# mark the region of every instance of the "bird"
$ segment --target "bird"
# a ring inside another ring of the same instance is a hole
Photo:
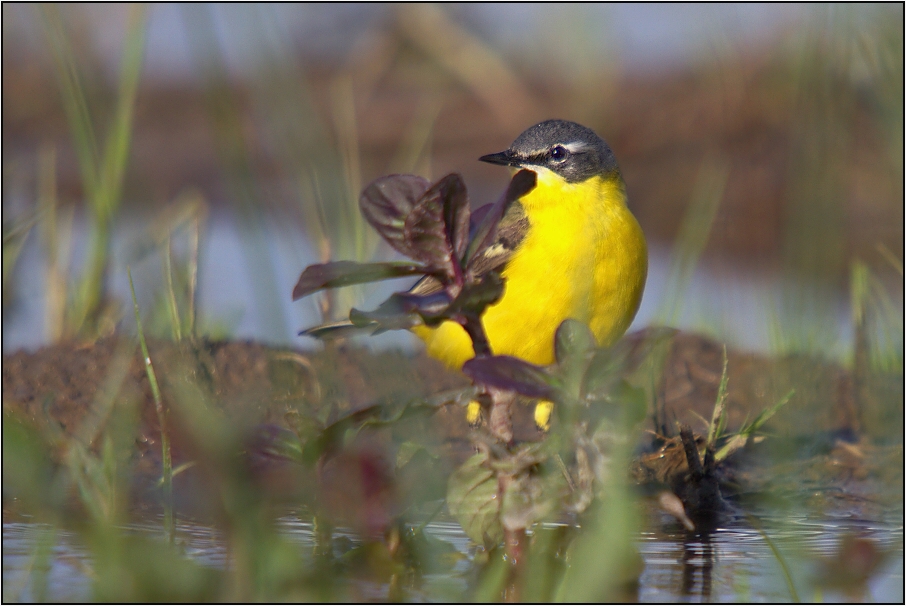
[[[498,226],[496,240],[480,261],[481,271],[499,271],[505,283],[502,298],[486,309],[481,319],[493,354],[515,357],[540,366],[554,363],[554,335],[559,325],[568,318],[585,322],[601,347],[610,346],[625,333],[638,311],[647,278],[647,246],[643,231],[627,205],[626,187],[613,151],[605,141],[591,129],[571,121],[554,119],[540,122],[521,133],[506,150],[479,157],[482,162],[509,167],[514,172],[525,169],[536,173],[536,187],[511,204]],[[461,325],[449,320],[436,327],[416,326],[411,329],[425,343],[428,354],[456,370],[475,355],[471,340]],[[543,400],[535,407],[535,423],[543,430],[549,429],[552,404]],[[413,286],[413,294],[432,289],[430,277]],[[473,403],[466,414],[471,423],[476,421],[481,410]]]

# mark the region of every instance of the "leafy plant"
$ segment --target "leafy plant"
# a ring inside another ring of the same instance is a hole
[[[447,505],[469,537],[493,550],[502,542],[510,566],[522,560],[527,528],[566,512],[582,513],[592,502],[599,487],[625,481],[609,473],[628,457],[630,428],[646,417],[645,392],[614,377],[624,358],[622,351],[597,349],[590,328],[575,320],[564,320],[555,336],[556,364],[545,369],[511,356],[494,356],[480,320],[483,311],[501,297],[504,282],[498,271],[479,273],[478,260],[494,242],[497,226],[510,204],[535,187],[536,174],[523,170],[515,174],[501,199],[472,213],[461,177],[453,173],[432,184],[414,175],[391,175],[372,182],[363,192],[359,204],[366,219],[392,247],[412,261],[361,264],[343,261],[308,266],[292,291],[295,300],[325,288],[412,275],[424,276],[415,289],[395,293],[372,311],[350,310],[349,321],[317,327],[301,333],[324,339],[352,330],[366,330],[373,333],[452,321],[461,325],[470,336],[476,355],[462,367],[474,384],[474,399],[487,410],[488,425],[472,432],[478,452],[453,473],[448,482]],[[518,444],[513,441],[511,410],[520,397],[539,398],[557,403],[558,427],[541,442]],[[505,575],[488,574],[481,587],[493,585],[509,599],[519,594],[518,566]]]
[[[374,333],[395,329],[409,328],[418,324],[437,325],[448,319],[461,324],[472,338],[477,355],[491,355],[490,347],[480,321],[480,314],[502,294],[503,284],[498,272],[478,274],[476,262],[481,253],[493,244],[497,225],[511,203],[535,187],[535,173],[522,170],[515,175],[505,193],[494,205],[479,210],[473,224],[465,186],[458,174],[450,174],[432,185],[425,179],[412,175],[392,175],[378,179],[365,188],[360,200],[363,215],[392,247],[416,263],[374,263],[364,264],[342,261],[309,266],[301,275],[293,291],[294,301],[322,289],[412,275],[431,276],[440,286],[425,294],[395,293],[375,310],[368,312],[352,309],[349,317],[353,327],[370,329]],[[305,331],[310,335],[320,337],[333,332],[335,327]]]

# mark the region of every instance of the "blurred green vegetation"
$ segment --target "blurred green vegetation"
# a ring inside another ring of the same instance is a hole
[[[64,307],[67,314],[60,334],[51,338],[95,335],[101,329],[102,317],[117,314],[116,303],[107,297],[107,276],[113,220],[122,201],[122,190],[133,131],[133,116],[144,51],[145,13],[143,8],[137,7],[131,11],[124,39],[122,67],[116,101],[108,119],[103,147],[98,142],[100,136],[96,122],[88,105],[75,54],[71,47],[58,8],[52,5],[44,5],[40,10],[48,45],[52,54],[63,106],[72,134],[72,140],[78,159],[85,202],[91,217],[90,251],[83,274],[68,303]],[[53,268],[57,258],[56,242],[58,235],[56,222],[48,225],[47,250]],[[54,192],[52,184],[46,187],[48,198],[44,219],[51,223],[56,216],[52,209]],[[65,286],[66,278],[64,273],[60,281],[47,285],[58,289]],[[55,292],[47,297],[66,301],[66,294]],[[52,159],[50,169],[41,173],[52,180]]]
[[[303,487],[300,511],[322,523],[315,548],[306,552],[278,526],[279,511],[248,468],[249,430],[222,410],[198,366],[173,379],[181,388],[169,404],[189,435],[196,469],[204,471],[211,518],[226,532],[229,570],[199,564],[182,544],[122,532],[133,516],[134,444],[141,423],[138,402],[119,391],[135,348],[134,342],[119,349],[83,426],[65,434],[53,423],[25,421],[3,407],[4,506],[43,524],[34,545],[29,588],[36,601],[48,596],[48,567],[59,528],[75,528],[90,554],[91,599],[115,601],[329,601],[374,599],[370,584],[381,599],[494,600],[504,592],[507,565],[498,551],[483,552],[459,567],[460,552],[424,530],[426,520],[443,505],[446,478],[437,479],[437,446],[426,439],[419,402],[385,402],[351,422],[342,375],[315,376],[325,397],[309,395],[286,412],[291,434],[279,432],[259,456],[291,461]],[[386,254],[357,212],[357,196],[364,182],[376,173],[411,172],[431,177],[437,127],[453,93],[465,90],[513,134],[550,112],[574,115],[594,126],[618,120],[618,64],[559,45],[540,75],[522,59],[494,49],[439,7],[399,8],[396,33],[331,72],[326,102],[302,59],[270,53],[245,88],[251,103],[251,125],[238,87],[230,78],[208,6],[182,8],[230,202],[243,227],[243,247],[269,327],[267,336],[283,342],[292,331],[281,305],[267,236],[275,223],[293,221],[316,258],[367,260]],[[871,256],[856,258],[848,241],[854,188],[845,169],[861,163],[859,141],[874,137],[884,142],[883,168],[893,189],[888,198],[883,187],[859,194],[866,207],[902,225],[903,173],[903,21],[884,12],[837,6],[811,13],[805,29],[780,49],[776,94],[795,99],[781,226],[780,257],[783,293],[771,326],[775,354],[782,357],[764,398],[767,408],[794,387],[796,394],[768,425],[781,439],[766,459],[781,463],[798,460],[796,437],[820,424],[826,430],[835,390],[822,366],[801,356],[843,360],[851,376],[864,440],[902,445],[903,344],[902,251],[871,247]],[[59,151],[52,145],[39,146],[33,209],[3,226],[3,287],[6,306],[14,267],[24,239],[36,227],[45,253],[47,340],[104,335],[120,320],[124,306],[109,293],[110,240],[134,163],[130,163],[147,19],[145,8],[130,9],[115,93],[107,97],[84,67],[61,8],[49,5],[38,9],[76,156],[84,206],[90,218],[89,253],[82,268],[72,267],[73,205],[61,204],[57,176]],[[634,496],[615,478],[583,521],[582,529],[535,526],[519,591],[553,600],[618,599],[639,573],[632,540],[641,524]],[[199,243],[207,211],[203,196],[179,196],[158,230],[150,230],[146,252],[160,255],[163,275],[147,331],[177,340],[198,338],[196,299]],[[670,325],[694,299],[687,293],[696,267],[717,229],[734,167],[727,152],[714,142],[701,162],[674,247],[673,264],[658,318]],[[378,455],[397,463],[390,470],[420,487],[386,513],[382,493],[339,492],[335,499],[356,502],[336,521],[322,514],[337,488],[325,477],[330,471],[293,460],[304,445],[327,435],[339,446],[334,465],[356,470],[360,484],[387,479],[365,463]],[[363,146],[364,108],[379,86],[402,71],[411,83],[428,72],[432,84],[417,88],[391,152],[375,160]],[[361,517],[374,513],[392,518],[379,536],[366,536],[351,550],[330,537],[332,524],[368,525]],[[274,185],[255,160],[259,138],[267,142],[293,203],[271,204]],[[574,6],[557,26],[576,47],[590,46],[598,33]],[[236,17],[262,46],[273,32],[273,11],[241,7]],[[651,403],[667,355],[657,342],[638,379]],[[319,308],[326,320],[362,302],[367,293],[348,290],[326,296]],[[847,283],[853,340],[841,333],[837,303]],[[716,66],[716,79],[734,92],[733,63]],[[188,240],[183,256],[172,252],[178,230]],[[739,589],[740,600],[757,594],[752,581]],[[368,441],[383,431],[392,436],[377,447]],[[618,464],[630,458],[628,447],[613,454]],[[790,510],[810,507],[794,498]]]

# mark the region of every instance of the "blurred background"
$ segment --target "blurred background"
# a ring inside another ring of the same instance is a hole
[[[373,306],[400,283],[342,291],[291,303],[290,291],[305,265],[330,259],[388,259],[393,254],[360,219],[356,200],[365,183],[390,172],[411,172],[435,179],[453,171],[463,174],[474,206],[494,201],[509,179],[504,170],[477,162],[478,156],[503,149],[525,128],[547,118],[563,118],[589,125],[610,143],[623,170],[631,205],[651,245],[651,270],[636,328],[658,323],[694,330],[741,347],[778,353],[816,352],[847,361],[855,338],[869,342],[871,359],[902,364],[903,196],[903,5],[321,5],[3,5],[3,352],[39,346],[62,338],[91,338],[132,322],[126,266],[134,273],[137,296],[153,332],[171,332],[174,314],[203,334],[307,347],[297,330],[346,313],[350,305]],[[406,334],[383,336],[378,345],[413,345]]]

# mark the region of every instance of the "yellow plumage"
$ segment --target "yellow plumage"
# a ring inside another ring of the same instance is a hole
[[[600,137],[587,127],[563,120],[549,120],[533,126],[520,135],[506,151],[481,157],[482,161],[530,170],[537,174],[537,187],[512,205],[498,227],[498,243],[487,252],[487,267],[499,269],[505,281],[502,299],[487,308],[482,320],[493,354],[514,356],[539,366],[554,363],[554,335],[563,320],[576,318],[589,326],[600,346],[609,346],[625,332],[638,310],[647,274],[647,248],[642,230],[626,205],[625,187],[612,151]],[[435,328],[420,326],[412,329],[426,344],[429,355],[456,369],[475,355],[470,338],[459,324],[448,321]],[[539,428],[548,430],[553,404],[543,400],[536,405],[535,420]],[[470,424],[480,420],[480,404],[471,402],[466,413]]]
[[[606,142],[588,127],[564,120],[546,120],[527,129],[504,151],[479,157],[481,161],[536,172],[536,186],[520,199],[511,202],[496,226],[496,240],[469,260],[468,270],[478,275],[499,271],[504,281],[501,299],[487,307],[481,319],[493,354],[517,357],[540,366],[554,363],[554,336],[562,321],[573,318],[587,324],[601,347],[613,344],[629,327],[639,307],[647,275],[647,248],[642,230],[627,207],[625,188],[614,154]],[[472,342],[461,325],[448,320],[437,327],[415,326],[411,330],[426,343],[428,354],[457,369],[474,356]],[[360,325],[345,320],[300,332],[322,338]],[[445,286],[432,276],[425,276],[408,292],[420,297],[437,292]],[[553,403],[541,400],[534,411],[537,426],[548,429]],[[295,299],[308,293],[314,279],[307,269],[294,290]],[[469,423],[480,422],[482,405],[475,400],[466,407]]]
[[[493,353],[518,357],[535,364],[544,365],[554,362],[553,342],[556,329],[563,320],[571,318],[588,323],[600,346],[610,345],[625,332],[638,309],[647,273],[647,250],[643,234],[636,220],[626,206],[624,189],[620,179],[596,176],[577,184],[568,183],[550,170],[535,167],[538,177],[536,188],[520,200],[531,226],[504,270],[505,290],[500,302],[487,308],[483,321]],[[474,356],[471,342],[461,325],[446,321],[439,328],[415,327],[414,332],[425,341],[429,355],[456,369]]]

